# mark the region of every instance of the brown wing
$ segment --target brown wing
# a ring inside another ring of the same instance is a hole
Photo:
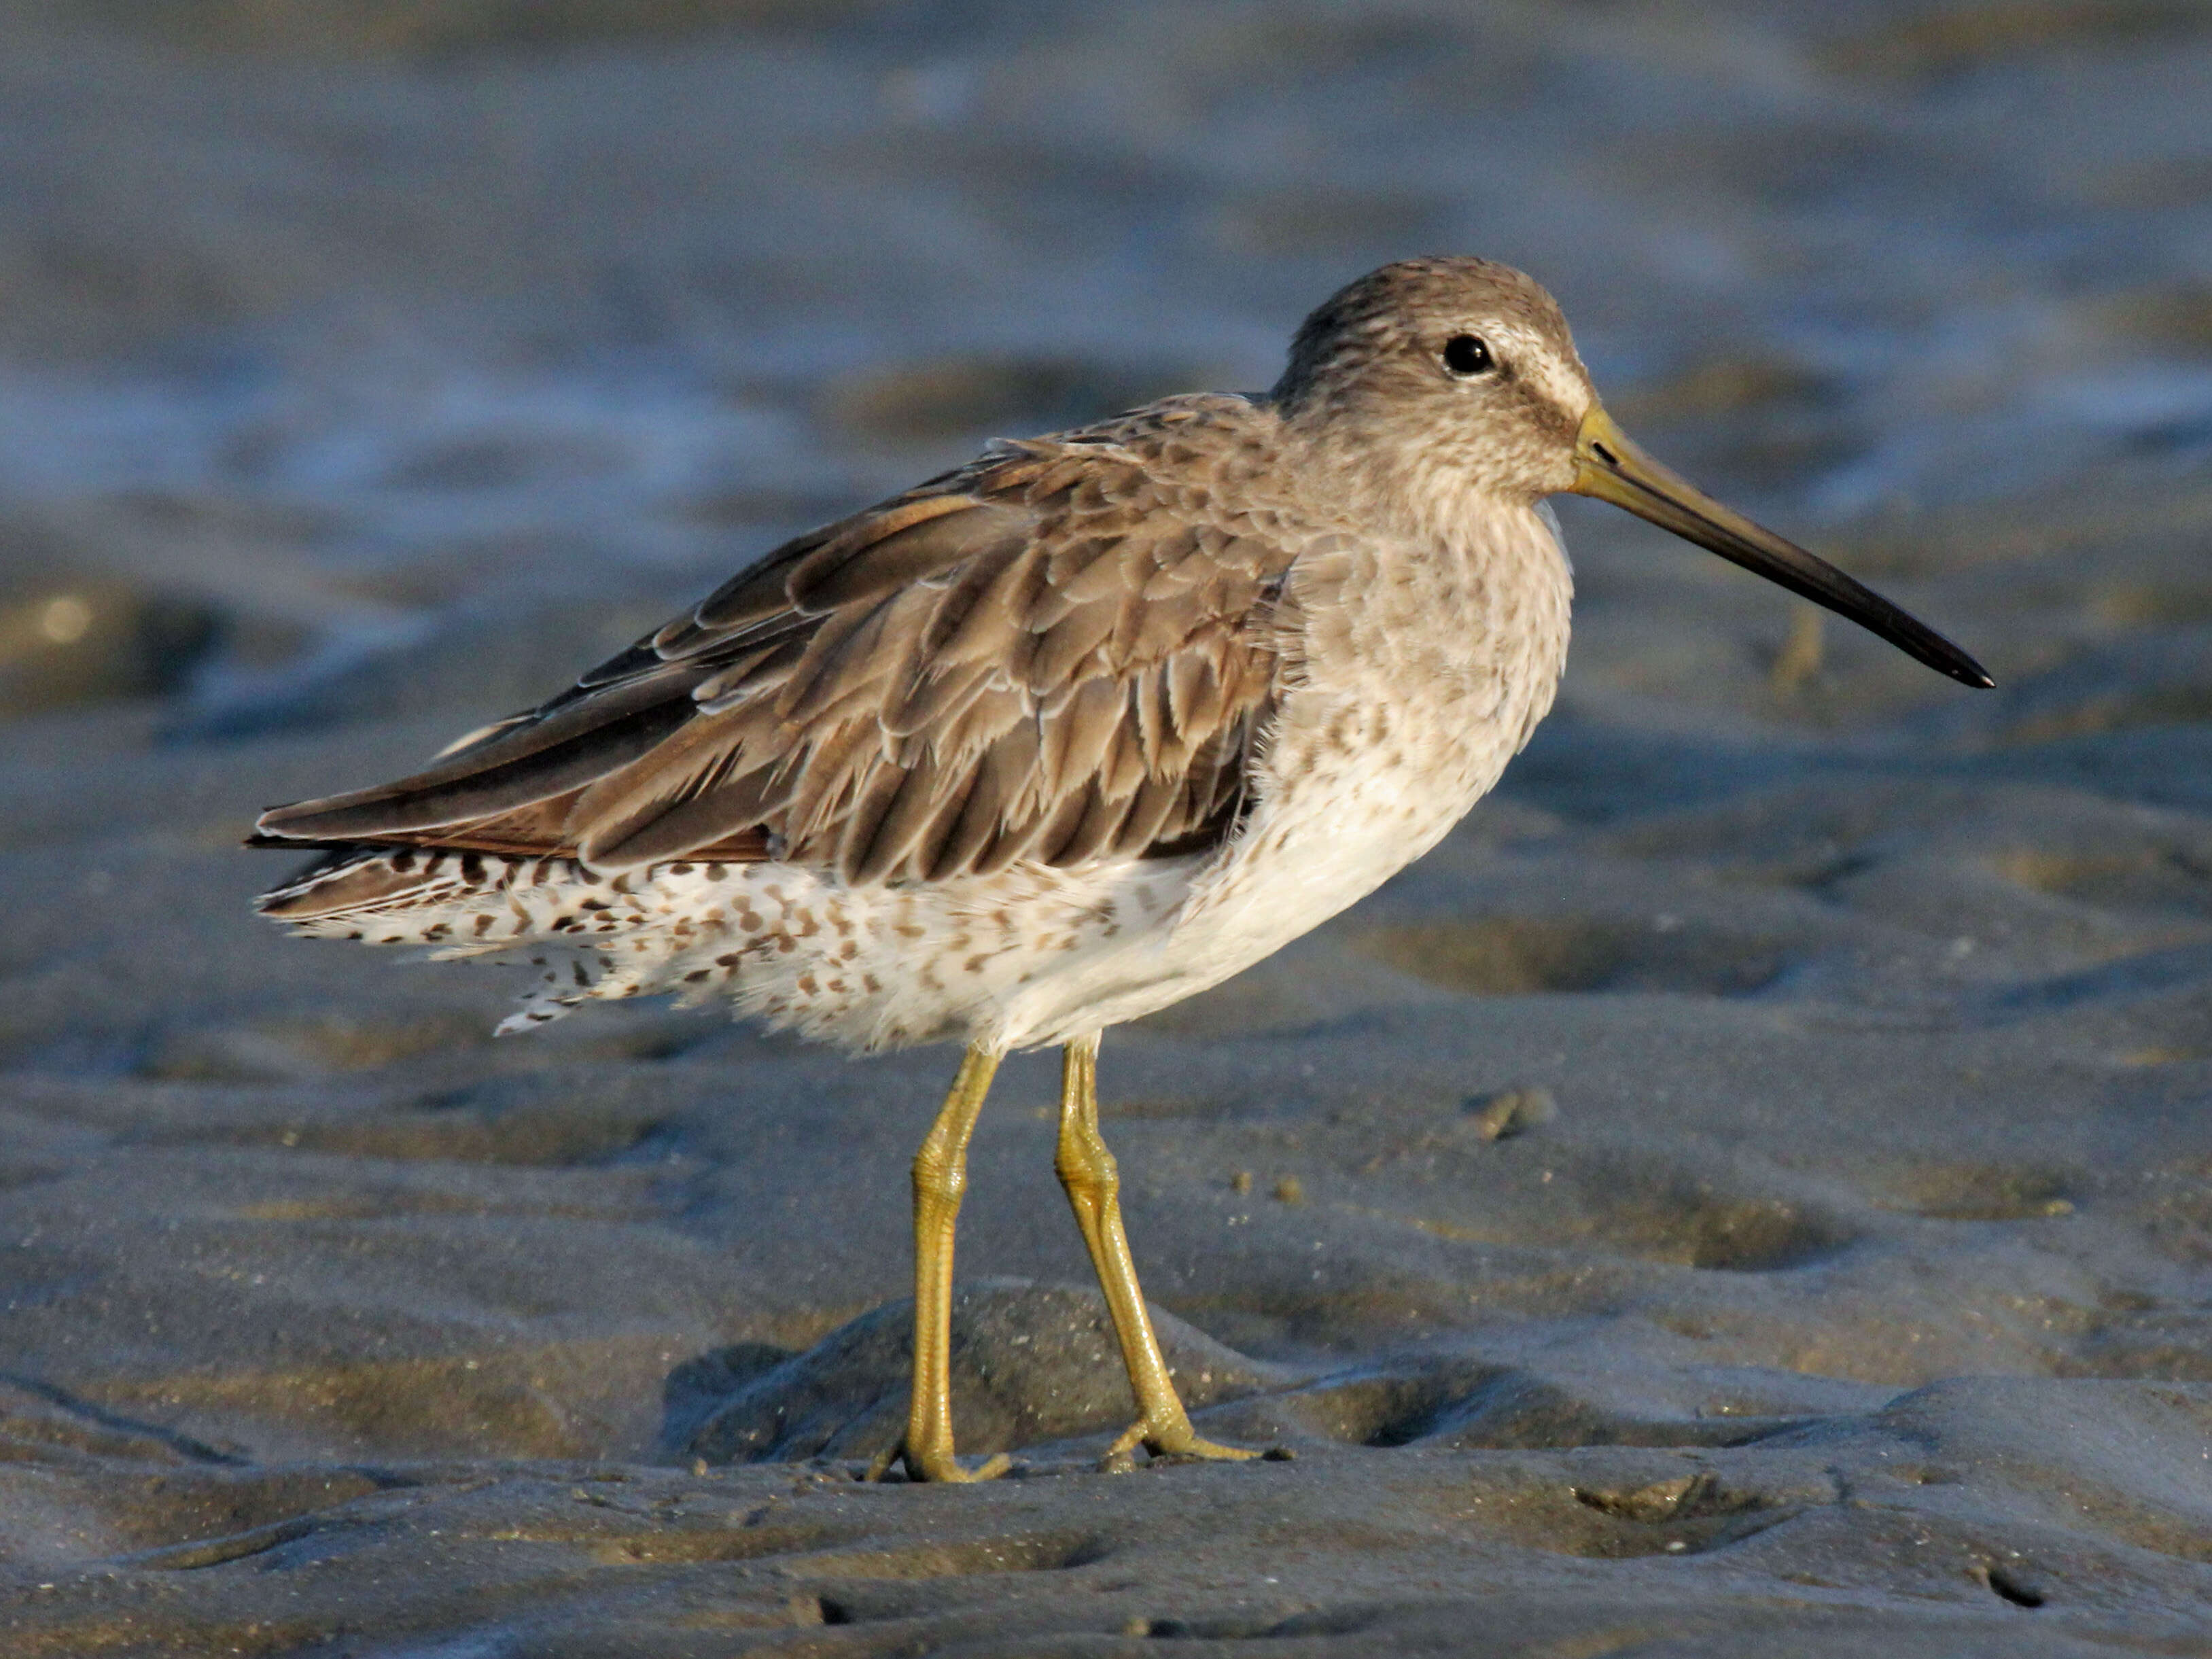
[[[785,860],[833,868],[854,882],[994,871],[1019,858],[1059,866],[1206,845],[1235,819],[1280,667],[1271,612],[1295,550],[1209,503],[1203,468],[1162,467],[1115,443],[1064,440],[1004,447],[967,469],[785,545],[683,617],[589,673],[562,696],[478,734],[420,774],[375,789],[270,810],[259,821],[258,842],[410,844],[575,856],[608,870],[690,856]]]

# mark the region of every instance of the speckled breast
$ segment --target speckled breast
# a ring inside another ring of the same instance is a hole
[[[1287,694],[1260,773],[1261,803],[1248,830],[1186,906],[1185,925],[1219,930],[1224,945],[1253,961],[1358,900],[1430,848],[1490,789],[1551,705],[1565,658],[1572,579],[1549,514],[1534,507],[1489,514],[1462,537],[1435,550],[1353,543],[1298,571],[1296,623],[1303,630],[1297,676]]]

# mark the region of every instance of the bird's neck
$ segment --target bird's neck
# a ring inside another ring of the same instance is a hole
[[[1482,527],[1531,520],[1539,511],[1539,498],[1521,491],[1500,491],[1449,447],[1431,443],[1380,441],[1348,422],[1309,424],[1288,418],[1283,423],[1285,440],[1298,451],[1301,465],[1295,470],[1320,510],[1352,525],[1384,532],[1418,547],[1439,548],[1462,546]]]

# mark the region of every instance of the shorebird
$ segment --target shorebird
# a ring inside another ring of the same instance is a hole
[[[1105,1294],[1137,1409],[1107,1458],[1254,1456],[1198,1437],[1169,1376],[1135,1273],[1094,1092],[1100,1033],[1215,985],[1352,904],[1434,845],[1494,783],[1552,703],[1568,647],[1571,571],[1547,496],[1568,490],[1609,501],[1847,617],[1967,686],[1992,684],[1972,657],[1836,568],[1713,501],[1632,444],[1603,409],[1553,299],[1524,274],[1473,258],[1388,264],[1345,288],[1305,319],[1269,392],[1178,395],[1078,430],[989,446],[971,463],[785,544],[546,703],[465,737],[411,777],[264,812],[251,844],[321,849],[259,908],[302,933],[530,961],[541,976],[501,1032],[531,1028],[590,1000],[675,991],[856,1052],[956,1039],[966,1046],[955,1084],[912,1166],[915,1275],[912,1392],[904,1437],[877,1463],[920,1480],[987,1478],[955,1459],[948,1371],[954,1235],[969,1138],[1002,1054],[1055,1044],[1065,1051],[1056,1167]]]

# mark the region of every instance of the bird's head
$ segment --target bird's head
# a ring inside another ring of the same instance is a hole
[[[1574,492],[1611,501],[1860,624],[1928,665],[1972,687],[1993,683],[1968,654],[1832,565],[1725,507],[1655,460],[1625,435],[1603,408],[1556,301],[1530,277],[1507,266],[1471,258],[1429,258],[1388,264],[1341,289],[1304,320],[1271,399],[1285,421],[1326,440],[1357,467],[1364,462],[1388,491],[1447,514],[1490,501],[1528,504],[1553,493]]]

